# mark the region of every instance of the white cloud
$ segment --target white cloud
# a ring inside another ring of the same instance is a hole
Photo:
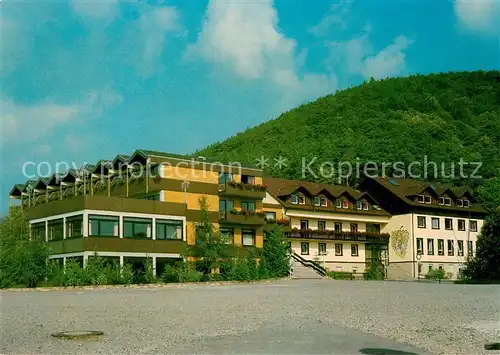
[[[500,17],[500,1],[496,0],[454,0],[454,7],[455,13],[462,25],[469,29],[481,32],[499,35],[500,33],[500,25],[499,21]]]
[[[335,3],[331,4],[329,12],[322,18],[318,24],[309,29],[309,32],[317,36],[325,36],[332,26],[336,26],[336,29],[345,29],[347,24],[346,20],[346,16],[352,3],[351,1],[340,0],[342,1]]]
[[[88,0],[72,0],[71,5],[73,12],[85,19],[92,19],[102,21],[108,21],[112,20],[116,16],[118,9],[118,0],[94,0],[96,1]]]
[[[295,96],[309,93],[314,96],[333,91],[335,82],[325,75],[306,74],[301,77],[297,72],[304,61],[305,51],[296,55],[297,42],[293,39],[286,37],[280,30],[278,24],[278,15],[271,0],[253,1],[236,1],[210,0],[202,28],[196,42],[188,50],[187,55],[200,55],[209,61],[229,68],[245,79],[262,79],[270,81],[282,89],[288,90],[286,94]]]

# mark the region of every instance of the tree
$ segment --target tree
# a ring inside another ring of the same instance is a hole
[[[271,230],[267,232],[264,239],[262,260],[261,261],[263,269],[267,270],[268,276],[271,277],[283,277],[288,275],[290,268],[288,246],[284,237],[283,228],[276,223]]]
[[[0,225],[0,287],[4,288],[22,285],[29,287],[34,287],[47,276],[48,268],[47,264],[48,262],[49,250],[47,245],[44,240],[30,239],[29,224],[23,211],[20,207],[13,207],[9,209],[9,215],[4,219]]]
[[[497,207],[496,211],[493,212],[485,222],[476,243],[476,254],[472,259],[468,261],[467,266],[463,274],[466,278],[481,281],[500,281],[500,207]]]
[[[500,177],[496,177],[485,181],[482,185],[477,188],[477,194],[478,200],[483,208],[485,208],[489,212],[494,212],[494,210],[500,206]]]

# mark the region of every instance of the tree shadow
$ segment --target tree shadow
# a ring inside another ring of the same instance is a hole
[[[360,353],[368,355],[418,355],[417,353],[391,349],[381,348],[364,348],[359,350]]]

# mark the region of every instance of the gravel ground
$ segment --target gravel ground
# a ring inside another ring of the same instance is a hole
[[[309,348],[311,352],[324,353],[325,342],[320,346],[319,328],[323,337],[344,337],[344,353],[351,352],[348,342],[375,343],[385,344],[386,340],[395,344],[402,343],[437,354],[491,354],[496,352],[483,350],[485,342],[500,342],[500,287],[492,285],[461,285],[405,282],[375,282],[328,280],[282,280],[267,284],[233,285],[189,285],[177,287],[129,288],[35,292],[1,292],[1,354],[96,353],[157,353],[230,352],[230,345],[245,339],[261,339],[261,343],[276,343],[284,340],[287,346],[267,347],[269,353],[306,353],[294,341],[300,334],[301,329],[318,335],[318,348]],[[87,341],[65,341],[49,337],[52,332],[84,329],[105,331],[105,335],[97,340]],[[206,347],[213,341],[220,345],[219,349]],[[352,328],[352,338],[344,331]],[[247,348],[244,352],[254,353]]]

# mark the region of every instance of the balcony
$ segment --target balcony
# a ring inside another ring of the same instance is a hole
[[[218,191],[220,196],[237,197],[242,197],[250,199],[257,199],[262,200],[266,195],[266,190],[264,186],[260,185],[254,185],[241,183],[231,182],[225,182],[227,183],[217,185],[219,186]]]
[[[27,215],[29,220],[48,217],[87,209],[92,210],[100,210],[107,211],[152,214],[186,216],[186,205],[181,203],[162,202],[158,201],[142,200],[127,198],[100,196],[82,196],[84,195],[65,199],[53,201],[35,206],[27,209]]]
[[[327,230],[319,231],[321,230],[301,229],[296,229],[296,228],[285,234],[290,238],[307,239],[336,240],[343,241],[363,241],[373,243],[388,243],[390,235],[386,233],[358,232],[337,231]]]
[[[239,211],[229,211],[227,212],[219,212],[219,223],[225,224],[229,224],[246,225],[260,226],[265,224],[265,214],[257,212],[251,212],[243,213]]]

